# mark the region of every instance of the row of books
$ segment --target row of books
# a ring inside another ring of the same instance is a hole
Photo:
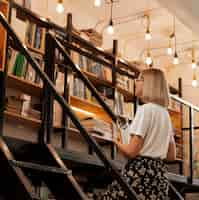
[[[86,128],[88,132],[92,134],[97,135],[106,139],[111,140],[113,137],[113,128],[111,123],[106,122],[102,120],[91,117],[86,118],[81,120],[82,125]],[[73,126],[72,124],[71,126]]]
[[[117,74],[117,78],[116,80],[117,86],[123,89],[128,91],[132,94],[134,94],[134,79],[128,77],[123,75]]]
[[[15,27],[15,30],[17,34],[21,40],[27,47],[32,48],[38,50],[38,52],[42,53],[44,52],[45,44],[45,32],[46,32],[45,28],[41,27],[40,25],[36,24],[32,21],[26,19],[26,21],[19,11],[15,10],[13,10],[11,18],[11,23],[12,27]]]
[[[24,55],[23,55],[19,52],[11,48],[9,48],[8,55],[8,73],[23,78],[23,79],[37,84],[41,86],[42,86],[42,80],[32,67],[27,61]],[[37,62],[42,69],[44,68],[44,64],[42,59],[43,58],[38,55],[39,54],[31,53],[36,62]]]
[[[112,82],[112,73],[111,69],[106,66],[103,65],[99,63],[97,63],[90,59],[75,52],[72,53],[72,58],[75,64],[79,66],[79,68],[83,70],[91,73],[95,75],[99,78],[105,80]]]
[[[116,112],[118,115],[126,117],[131,119],[133,116],[134,110],[134,106],[132,102],[125,102],[124,99],[124,95],[118,92],[117,94],[116,101]]]

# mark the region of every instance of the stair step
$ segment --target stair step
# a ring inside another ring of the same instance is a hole
[[[72,171],[70,170],[68,170],[60,168],[50,166],[46,165],[42,165],[34,163],[21,161],[11,160],[10,159],[10,164],[16,166],[14,167],[26,168],[34,170],[36,170],[44,172],[52,173],[61,174],[72,175]]]

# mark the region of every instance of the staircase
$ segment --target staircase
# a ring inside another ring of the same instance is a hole
[[[46,127],[44,126],[40,133],[40,143],[32,143],[11,138],[1,136],[0,141],[0,153],[1,167],[0,176],[6,180],[1,182],[0,192],[4,199],[28,199],[41,199],[34,191],[34,187],[39,184],[44,183],[52,194],[54,198],[59,200],[66,199],[83,200],[89,198],[85,195],[86,187],[90,185],[90,184],[96,187],[105,187],[106,184],[114,179],[116,179],[128,196],[128,199],[137,199],[135,192],[128,186],[120,174],[121,167],[121,163],[115,161],[111,161],[105,156],[100,147],[92,137],[87,132],[64,99],[56,90],[54,86],[53,81],[47,74],[43,72],[20,41],[10,26],[6,21],[3,15],[0,12],[0,22],[6,30],[10,38],[15,42],[17,46],[35,70],[44,81],[48,89],[47,95],[53,95],[79,130],[87,143],[98,156],[79,154],[72,152],[65,152],[59,149],[56,149],[50,144],[51,140],[52,123]],[[90,82],[75,65],[68,54],[65,48],[62,44],[59,38],[55,38],[49,33],[47,33],[47,39],[52,48],[57,48],[64,57],[71,69],[78,74],[81,79],[91,91],[94,96],[107,112],[115,123],[117,119],[111,110],[104,102],[98,94],[95,88]],[[173,198],[180,199],[184,199],[171,184],[171,194]],[[180,182],[175,178],[172,180],[174,174],[170,174],[170,180],[175,183],[175,186],[178,186]],[[99,184],[99,179],[96,179],[96,174],[100,173],[100,177],[103,182]],[[90,175],[93,181],[88,181],[88,178],[82,179],[86,175]],[[53,120],[47,114],[43,117],[46,119]],[[50,59],[50,50],[46,57]],[[74,173],[66,167],[70,166]],[[50,60],[46,61],[50,66]],[[106,179],[107,183],[103,183]],[[182,183],[186,185],[188,183]]]

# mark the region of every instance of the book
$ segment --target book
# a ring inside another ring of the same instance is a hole
[[[16,56],[16,57],[13,68],[12,74],[17,76],[20,77],[24,77],[26,68],[26,64],[27,62],[24,55],[22,55],[19,51]]]

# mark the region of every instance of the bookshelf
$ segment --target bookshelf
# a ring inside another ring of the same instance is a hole
[[[1,35],[0,40],[0,70],[2,71],[4,70],[5,60],[6,50],[7,34],[5,30],[1,24],[0,25],[0,37]],[[9,5],[7,1],[5,0],[0,0],[0,10],[4,15],[7,18],[8,17]]]
[[[5,111],[5,114],[6,118],[17,122],[21,124],[24,124],[30,126],[34,128],[39,128],[41,124],[41,120],[38,120],[30,117],[24,116],[20,114],[15,113],[7,111]]]
[[[71,57],[76,64],[78,64],[81,70],[92,83],[98,90],[102,85],[109,89],[111,89],[124,96],[122,101],[126,103],[130,101],[133,106],[134,100],[134,92],[132,89],[134,84],[132,81],[131,89],[126,88],[126,79],[120,78],[123,80],[113,80],[112,72],[107,69],[103,72],[100,70],[106,68],[106,66],[91,66],[96,69],[94,70],[90,68],[90,61],[78,57],[78,52],[74,54],[72,50],[70,50],[71,54]],[[80,120],[91,116],[100,120],[103,120],[107,122],[112,123],[112,121],[100,105],[88,99],[81,98],[72,94],[72,89],[71,85],[73,81],[68,81],[69,85],[67,89],[67,93],[66,100],[72,107],[75,112],[80,118]],[[46,29],[39,22],[37,25],[37,21],[35,17],[28,17],[27,12],[22,18],[26,24],[26,31],[24,43],[30,51],[44,59],[45,49],[45,41]],[[16,89],[21,91],[36,98],[40,99],[42,95],[43,86],[32,81],[28,81],[22,76],[16,76],[10,72],[8,75],[8,87]],[[41,124],[40,120],[37,120],[31,117],[26,117],[16,114],[6,113],[7,116],[12,119],[16,119],[19,118],[19,120],[25,123],[29,124],[33,126],[38,126]],[[128,63],[119,61],[118,67],[124,69],[129,70],[137,74],[139,72],[135,65],[129,67]],[[180,120],[180,113],[170,110],[173,122]],[[115,112],[117,116],[124,119],[131,120],[133,119],[133,112],[131,109],[132,116],[127,116],[122,113]],[[181,142],[181,132],[180,127],[174,124],[176,132],[176,136],[177,140]],[[64,73],[64,67],[66,67],[60,59],[56,59],[61,67],[58,72]],[[109,141],[109,139],[96,135],[95,137],[102,141]],[[74,80],[75,74],[73,73],[69,73],[70,80]],[[113,104],[119,100],[112,95]],[[38,36],[40,42],[36,44],[35,41]],[[107,53],[103,52],[101,53],[108,59]],[[94,47],[92,47],[96,50],[92,52],[101,52]],[[67,127],[70,133],[76,131],[70,131],[71,127]],[[77,48],[84,48],[80,44]],[[110,56],[112,58],[115,56],[111,53]],[[100,72],[103,75],[96,74]],[[119,75],[116,79],[120,79]],[[125,87],[120,86],[125,84]],[[38,28],[38,33],[36,34],[37,30]],[[78,44],[73,44],[76,46]],[[63,91],[60,92],[63,94]]]
[[[35,96],[36,97],[41,97],[42,93],[42,87],[40,85],[33,83],[29,81],[27,81],[21,78],[11,74],[9,74],[7,80],[7,87],[9,88],[13,88],[19,90],[20,90],[25,93],[31,95]]]
[[[71,96],[70,99],[70,105],[76,108],[78,108],[85,111],[89,112],[95,115],[92,117],[96,116],[101,119],[103,119],[108,122],[112,122],[112,120],[111,119],[103,109],[102,107],[98,105],[87,100],[82,99],[75,96]],[[80,117],[81,114],[81,118],[87,117],[86,116],[86,114],[82,114],[81,112],[76,111]]]

